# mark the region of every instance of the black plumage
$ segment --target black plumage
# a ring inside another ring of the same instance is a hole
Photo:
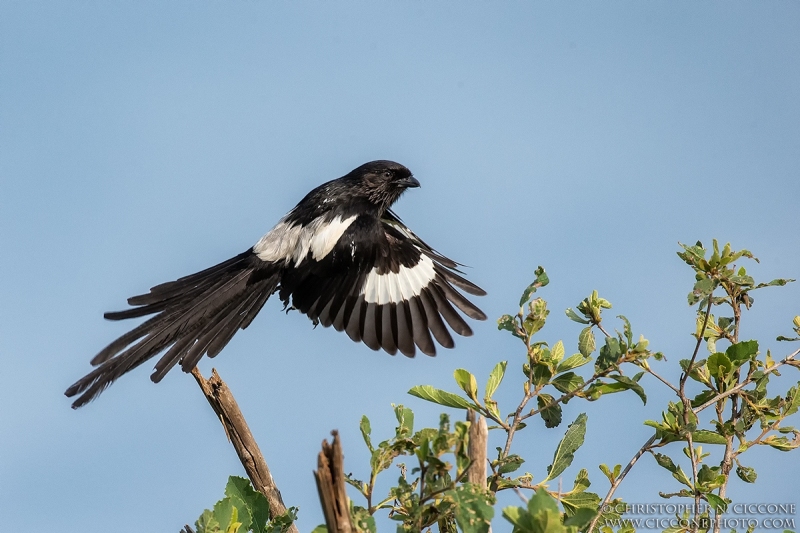
[[[458,311],[471,318],[484,321],[485,315],[456,289],[475,295],[485,295],[484,291],[458,274],[458,264],[432,249],[403,224],[389,208],[407,188],[420,186],[407,167],[390,161],[373,161],[311,191],[269,232],[247,251],[208,269],[152,288],[149,293],[129,298],[130,309],[105,314],[105,319],[116,320],[150,316],[147,320],[107,346],[90,361],[96,368],[65,391],[68,397],[78,396],[72,405],[74,409],[91,401],[117,378],[164,351],[150,378],[156,383],[179,362],[185,372],[191,371],[203,355],[216,356],[239,329],[247,328],[268,299],[276,291],[284,305],[306,314],[314,323],[344,331],[353,340],[374,349],[413,357],[417,348],[427,355],[435,355],[434,339],[446,349],[455,346],[447,326],[459,335],[468,336],[473,333]]]

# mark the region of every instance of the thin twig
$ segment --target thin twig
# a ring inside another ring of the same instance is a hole
[[[680,377],[678,395],[683,407],[683,420],[684,426],[689,425],[689,415],[692,413],[691,402],[686,395],[685,390],[685,386],[694,364],[705,335],[706,329],[709,321],[710,313],[713,302],[713,291],[708,296],[708,303],[705,310],[703,324],[697,337],[696,345],[689,362],[686,368]],[[692,489],[694,502],[693,515],[693,521],[692,532],[697,532],[697,517],[699,513],[700,503],[700,494],[697,489],[698,477],[698,463],[693,444],[694,444],[691,432],[687,432],[686,437],[692,470]]]
[[[602,326],[599,322],[595,324],[598,329],[604,334],[606,338],[610,338],[611,336]]]
[[[749,378],[730,389],[717,395],[693,410],[696,414],[715,404],[719,401],[740,391],[745,387],[755,381],[751,378]],[[782,360],[764,371],[764,375],[775,372],[780,367],[786,365],[795,360],[796,356],[800,353],[800,349],[798,349]]]
[[[602,514],[602,510],[612,498],[618,487],[634,465],[644,453],[650,450],[657,437],[655,433],[635,454],[620,474],[611,484],[611,486],[608,492],[598,508],[598,514],[594,517],[586,532],[591,533],[595,527]]]
[[[708,304],[706,308],[703,325],[698,336],[696,345],[686,370],[681,375],[679,383],[679,395],[682,399],[685,395],[685,385],[689,376],[689,374],[695,361],[704,337],[705,332],[708,324],[712,302],[712,294],[709,294],[708,299]]]
[[[719,489],[718,496],[724,500],[726,497],[726,492],[729,480],[730,471],[732,470],[735,457],[733,450],[733,435],[726,435],[726,441],[724,451],[723,459],[720,464],[720,470],[724,480]],[[739,342],[739,332],[741,317],[741,309],[738,297],[734,294],[730,285],[726,283],[723,286],[730,299],[729,305],[731,306],[734,314],[734,332],[731,340],[731,344],[735,344]],[[738,408],[738,395],[734,395],[731,399],[731,413],[729,422],[731,427],[735,427],[738,421],[738,417],[741,413],[737,414]],[[714,524],[713,529],[714,533],[719,533],[721,525],[722,513],[715,509]],[[724,403],[718,401],[717,406],[718,420],[721,428],[724,424],[724,420],[722,415]],[[733,375],[736,383],[738,384],[741,376],[740,368],[736,368]],[[749,373],[744,382],[752,378]]]
[[[673,385],[654,371],[648,365],[644,366],[638,366],[656,378],[669,388],[675,392],[676,394],[680,394],[679,389]]]
[[[693,518],[691,531],[696,533],[698,526],[698,522],[697,518],[700,512],[700,506],[701,498],[700,493],[697,488],[698,480],[698,459],[695,453],[693,437],[691,432],[686,432],[686,438],[689,451],[689,455],[692,468],[692,487],[694,499]],[[686,413],[687,404],[684,404],[684,413]]]

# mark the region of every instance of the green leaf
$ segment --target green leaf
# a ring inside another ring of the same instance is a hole
[[[584,328],[579,335],[579,340],[578,347],[579,351],[583,356],[588,357],[594,352],[596,346],[594,332],[593,334],[592,326],[587,326],[589,327]]]
[[[707,367],[711,376],[719,383],[725,382],[728,378],[733,369],[733,364],[725,353],[717,352],[710,355],[707,361]]]
[[[502,474],[510,473],[514,472],[519,469],[521,465],[526,461],[516,454],[510,454],[498,463],[498,472]]]
[[[609,394],[621,392],[630,389],[625,383],[607,383],[600,380],[597,380],[586,389],[585,396],[589,401],[594,401],[600,398],[604,394]]]
[[[550,394],[541,393],[537,398],[538,409],[541,410],[540,414],[547,428],[553,428],[559,426],[562,420],[562,410],[560,404],[555,404],[545,409],[543,408],[555,400]]]
[[[573,488],[570,492],[570,494],[576,494],[581,493],[587,489],[591,484],[588,477],[588,471],[585,469],[581,469],[577,475],[574,484]]]
[[[585,355],[578,353],[574,354],[562,362],[557,368],[557,373],[560,373],[577,368],[586,364],[591,361],[591,357]]]
[[[692,433],[692,438],[694,443],[705,444],[710,444],[723,445],[727,444],[726,438],[718,433],[712,431],[706,430],[697,430]]]
[[[206,509],[195,523],[195,528],[198,533],[212,533],[221,531],[221,527],[213,512],[210,510]]]
[[[681,468],[675,465],[670,457],[659,453],[653,453],[653,455],[659,465],[668,470],[672,473],[674,478],[683,484],[691,488],[692,485],[688,478]]]
[[[491,399],[497,388],[502,381],[507,365],[507,361],[502,361],[496,364],[491,372],[487,381],[485,393],[485,399]]]
[[[455,394],[438,389],[428,385],[419,385],[411,388],[408,393],[412,395],[428,401],[449,407],[455,408],[479,410],[478,406]]]
[[[788,391],[782,407],[782,412],[783,416],[789,416],[797,412],[800,407],[800,382],[795,386],[791,387]]]
[[[569,516],[573,515],[581,508],[589,508],[594,512],[600,504],[601,500],[597,494],[589,492],[581,492],[577,493],[573,493],[563,494],[561,497],[561,502],[564,507],[565,513]]]
[[[546,490],[540,487],[534,495],[528,500],[527,509],[519,507],[510,506],[503,509],[503,516],[514,525],[514,533],[564,533],[568,531],[563,525],[556,501],[548,494]]]
[[[601,347],[595,366],[599,370],[604,370],[616,366],[618,361],[622,354],[618,338],[606,337],[604,346]]]
[[[517,332],[516,320],[510,315],[507,314],[500,317],[497,322],[498,326],[498,330],[505,330],[510,332],[519,338],[520,336]]]
[[[761,443],[772,447],[780,451],[790,451],[797,448],[800,444],[796,441],[790,441],[787,437],[771,435],[764,439]]]
[[[374,451],[370,436],[371,434],[371,427],[370,422],[367,416],[363,414],[359,427],[363,438],[370,452]]]
[[[529,299],[532,294],[535,293],[538,288],[545,286],[549,283],[549,279],[544,270],[540,265],[535,271],[536,279],[525,290],[520,298],[519,307],[522,307]]]
[[[265,533],[286,533],[291,525],[297,520],[298,508],[296,507],[289,507],[285,512],[280,515],[272,516],[266,528],[262,530]],[[362,524],[358,519],[357,515],[354,515],[354,518],[365,533],[376,533],[374,529],[369,530],[368,528],[362,527]],[[359,509],[357,505],[355,509]]]
[[[630,348],[633,344],[633,337],[631,325],[628,319],[623,315],[616,316],[623,321],[624,325],[624,335],[628,345]]]
[[[230,520],[227,525],[224,529],[226,533],[238,533],[242,525],[242,522],[240,522],[238,517],[239,511],[234,505],[232,509]]]
[[[718,513],[726,513],[728,506],[728,502],[724,499],[719,496],[712,493],[705,493],[704,495],[712,508]]]
[[[375,520],[373,516],[369,514],[369,511],[361,506],[353,505],[351,509],[351,517],[354,528],[354,532],[363,533],[377,533],[377,528]]]
[[[455,505],[454,512],[456,521],[461,531],[465,533],[487,533],[490,528],[491,521],[494,515],[494,510],[485,492],[475,485],[468,483],[464,483],[446,494],[452,498]]]
[[[548,475],[542,482],[554,479],[560,475],[572,462],[574,458],[574,454],[584,442],[586,427],[587,417],[585,413],[581,413],[569,427],[555,451],[553,462],[548,468]]]
[[[681,243],[678,244],[684,249],[684,252],[677,252],[677,255],[689,265],[694,267],[704,260],[705,254],[705,250],[701,242],[697,241],[696,245],[692,246],[688,246]]]
[[[544,385],[548,383],[552,377],[552,373],[551,366],[546,363],[537,363],[533,365],[533,369],[532,376],[534,385]]]
[[[758,352],[758,341],[753,340],[733,344],[726,349],[726,354],[728,358],[734,366],[734,368],[738,368],[746,362],[753,359]]]
[[[563,343],[560,339],[550,350],[550,359],[556,363],[562,360],[564,356],[565,352]]]
[[[242,531],[253,529],[257,531],[263,530],[270,516],[269,505],[265,496],[253,488],[249,479],[235,476],[230,476],[225,492],[239,512],[238,520],[242,523]]]
[[[584,378],[572,372],[568,372],[559,375],[552,379],[550,383],[552,385],[558,390],[563,393],[570,393],[579,388],[584,384]]]
[[[396,438],[400,439],[409,437],[413,434],[414,420],[414,415],[411,409],[407,408],[402,405],[394,406],[395,414],[399,426],[396,429]]]
[[[311,533],[328,533],[328,530],[325,524],[321,524],[319,525],[313,529]]]
[[[759,288],[771,286],[784,286],[789,283],[797,281],[793,279],[784,279],[778,278],[780,279],[775,279],[767,283],[761,283],[755,286],[755,288]]]
[[[601,464],[600,463],[599,468],[609,480],[609,482],[613,483],[616,476],[611,471],[606,464]]]
[[[757,476],[756,470],[751,467],[748,467],[740,465],[736,468],[736,473],[739,478],[748,483],[755,483]]]
[[[627,389],[631,390],[637,394],[643,402],[643,404],[646,404],[647,398],[644,390],[641,385],[638,384],[637,381],[622,375],[609,375],[608,377],[616,381],[621,384],[625,385]]]
[[[654,453],[654,457],[659,465],[660,466],[668,470],[673,473],[677,471],[678,467],[674,463],[670,457],[664,454]]]
[[[523,321],[523,327],[529,338],[544,327],[549,312],[546,301],[540,298],[536,298],[529,303],[529,313]]]
[[[454,371],[454,378],[459,386],[467,395],[471,399],[477,403],[477,381],[474,375],[464,369],[458,369]]]
[[[693,305],[702,299],[706,298],[713,292],[716,287],[716,282],[710,278],[704,277],[695,283],[692,293],[689,294],[688,299],[689,304]]]
[[[564,526],[573,527],[580,529],[588,525],[597,514],[596,510],[586,507],[581,507],[576,510],[574,514],[564,520]],[[598,505],[599,503],[599,496],[598,498]],[[563,498],[562,503],[563,505]]]
[[[715,337],[711,336],[706,340],[707,349],[709,353],[714,353],[717,351],[716,344],[716,340],[719,340]]]
[[[696,396],[691,402],[693,408],[702,405],[716,396],[716,391],[707,389]]]
[[[234,513],[238,514],[234,506],[229,497],[225,497],[214,505],[213,512],[214,517],[219,524],[221,531],[225,531],[234,519]]]
[[[581,317],[570,308],[567,308],[565,312],[568,317],[569,318],[574,321],[578,323],[585,324],[590,324],[590,321],[587,320]]]
[[[512,506],[508,506],[502,510],[502,514],[504,518],[505,518],[515,526],[514,531],[523,531],[523,523],[525,512],[524,508]]]

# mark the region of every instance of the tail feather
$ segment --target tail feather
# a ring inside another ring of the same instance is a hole
[[[117,320],[150,315],[154,316],[111,343],[93,358],[92,363],[99,366],[68,388],[65,394],[69,397],[80,395],[71,406],[77,408],[96,398],[102,391],[122,375],[166,350],[156,365],[151,379],[157,382],[180,361],[184,371],[190,371],[204,355],[214,356],[228,343],[238,329],[248,326],[278,285],[279,272],[272,264],[263,262],[249,251],[223,263],[175,281],[156,286],[147,294],[130,298],[129,303],[138,307],[105,315],[108,319]]]
[[[178,295],[182,295],[187,293],[187,289],[194,287],[203,286],[205,281],[209,279],[218,279],[220,273],[234,269],[244,263],[249,263],[252,259],[252,250],[249,250],[226,261],[196,273],[177,279],[177,280],[160,284],[152,288],[148,294],[131,297],[127,300],[130,305],[143,305],[160,301]]]
[[[239,312],[236,316],[232,316],[230,321],[223,326],[219,333],[210,340],[207,350],[207,355],[212,358],[219,354],[239,329],[243,329],[252,322],[254,318],[266,301],[263,291],[256,291],[251,293],[251,297],[244,301]],[[190,371],[191,369],[184,368],[185,371]]]
[[[149,314],[160,313],[110,344],[94,358],[91,363],[97,365],[116,355],[136,340],[159,330],[164,333],[174,331],[175,327],[196,318],[196,313],[214,309],[214,299],[222,297],[230,291],[232,279],[228,277],[217,281],[201,291],[192,291],[192,294],[200,294],[191,298],[180,298],[166,306],[147,305]],[[140,348],[153,347],[154,339],[140,341],[136,346]],[[234,276],[233,281],[237,281],[242,278]],[[242,277],[242,272],[237,274]],[[196,322],[196,326],[202,325]],[[248,271],[244,271],[245,276]],[[106,313],[107,318],[110,313]]]
[[[132,330],[123,335],[111,343],[98,353],[90,362],[92,366],[97,366],[103,363],[118,353],[133,342],[145,336],[162,317],[156,316],[149,319]]]
[[[234,327],[232,335],[240,328],[235,327],[243,320],[243,314],[249,310],[248,302],[256,298],[260,295],[258,291],[248,293],[244,301],[234,301],[229,304],[230,309],[220,313],[207,326],[202,334],[198,336],[195,343],[185,351],[186,352],[175,360],[180,360],[182,369],[187,372],[191,371],[204,354],[213,357],[218,353],[211,350],[211,344],[217,339],[224,335],[227,330],[231,329],[231,323]]]
[[[174,344],[167,352],[157,363],[151,376],[151,380],[157,383],[161,381],[168,371],[174,367],[180,359],[182,353],[193,348],[196,344],[196,340],[191,336],[187,335],[182,339]]]

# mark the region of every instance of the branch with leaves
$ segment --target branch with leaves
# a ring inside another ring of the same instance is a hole
[[[518,338],[524,347],[515,361],[499,361],[486,378],[481,395],[477,377],[466,369],[456,369],[453,376],[460,393],[423,385],[413,387],[408,394],[445,407],[469,413],[468,421],[451,423],[450,415],[441,414],[438,427],[415,430],[413,410],[403,405],[394,405],[395,434],[374,445],[370,420],[363,416],[359,428],[371,458],[365,477],[347,474],[344,481],[356,491],[348,510],[353,531],[376,533],[376,515],[383,513],[398,524],[397,531],[413,533],[425,531],[488,533],[498,491],[515,490],[524,505],[504,507],[501,515],[513,525],[515,533],[633,532],[624,518],[625,504],[614,495],[641,457],[650,454],[678,485],[658,493],[664,498],[688,498],[694,510],[678,517],[687,526],[670,532],[719,531],[720,521],[732,501],[726,495],[732,471],[745,483],[756,482],[756,470],[742,462],[743,453],[761,445],[788,452],[800,446],[800,431],[785,422],[800,409],[800,383],[777,395],[768,391],[770,378],[787,367],[800,367],[797,349],[776,363],[769,349],[763,354],[757,341],[739,339],[743,317],[753,304],[752,291],[783,285],[793,280],[780,279],[758,284],[737,261],[754,258],[750,252],[721,248],[715,240],[710,254],[701,245],[683,246],[678,255],[692,268],[696,278],[687,302],[697,308],[692,330],[696,340],[693,352],[679,362],[681,374],[677,384],[666,379],[650,365],[667,363],[663,353],[650,350],[647,338],[634,336],[630,320],[618,314],[620,332],[610,328],[603,314],[613,305],[594,291],[565,315],[582,326],[576,338],[577,352],[567,357],[565,343],[539,340],[551,312],[537,292],[550,282],[541,266],[535,272],[535,279],[522,293],[516,313],[500,317],[497,328]],[[515,449],[515,437],[532,417],[540,417],[549,430],[561,426],[564,405],[571,401],[594,402],[607,395],[631,390],[646,404],[645,375],[676,396],[665,407],[660,421],[643,421],[655,431],[624,466],[598,466],[611,485],[603,498],[589,490],[589,469],[579,469],[571,489],[562,491],[560,478],[573,463],[585,439],[589,415],[581,412],[566,429],[549,465],[536,477],[531,472],[518,473],[525,460]],[[519,401],[503,408],[494,397],[500,386],[509,386],[508,369],[520,368]],[[198,521],[198,533],[243,532],[244,524],[233,529],[242,513],[233,516],[223,504],[219,530]],[[394,467],[400,472],[395,485],[379,495],[377,479]],[[800,341],[800,316],[793,321],[794,337],[779,337],[778,341]],[[682,443],[683,459],[668,451],[676,443]],[[495,441],[497,453],[487,460],[487,442]],[[730,316],[714,316],[715,309],[729,309]],[[481,431],[484,419],[493,424]],[[314,533],[329,531],[323,524]],[[250,527],[250,531],[279,531]],[[710,355],[700,354],[704,343]]]

